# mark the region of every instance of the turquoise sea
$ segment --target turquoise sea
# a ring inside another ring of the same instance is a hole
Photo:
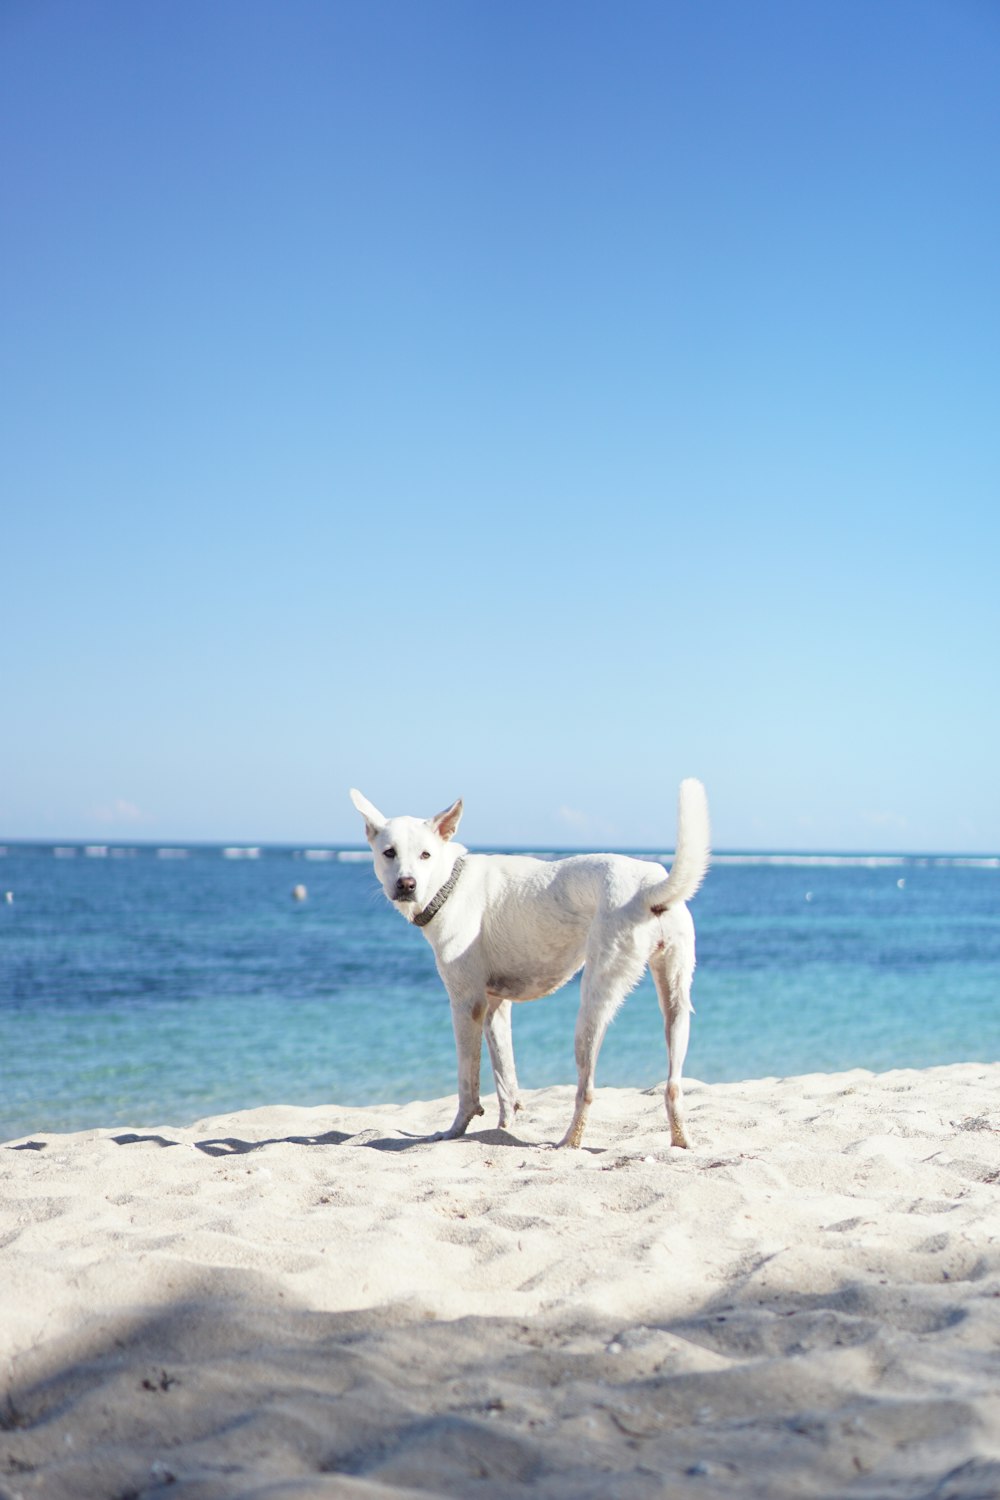
[[[0,854],[0,1139],[94,1127],[190,1123],[207,1115],[266,1104],[363,1104],[440,1097],[456,1090],[449,1008],[427,943],[385,903],[364,853],[346,850],[11,845]],[[710,1081],[866,1067],[872,1069],[1000,1059],[1000,858],[720,854],[694,904],[699,956],[688,1076]],[[575,1081],[572,1036],[578,993],[575,983],[555,997],[515,1008],[514,1029],[519,1075],[525,1089]],[[654,991],[645,980],[611,1026],[601,1054],[597,1084],[649,1087],[665,1077],[665,1053]],[[308,888],[305,901],[291,897],[296,885]]]

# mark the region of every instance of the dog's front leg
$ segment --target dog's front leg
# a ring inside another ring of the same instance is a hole
[[[499,1104],[499,1128],[504,1129],[512,1124],[516,1112],[521,1109],[512,1043],[511,1020],[512,1005],[510,1001],[501,1001],[488,1014],[485,1024],[486,1036]]]
[[[458,1110],[450,1128],[433,1136],[433,1140],[453,1139],[463,1135],[472,1119],[485,1113],[480,1101],[480,1071],[484,1020],[486,1012],[485,996],[470,1000],[458,994],[450,996],[451,1010],[458,1065]]]

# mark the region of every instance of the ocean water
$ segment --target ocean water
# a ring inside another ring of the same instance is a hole
[[[267,1104],[363,1104],[439,1097],[456,1091],[449,1007],[425,939],[387,906],[366,857],[346,850],[94,848],[10,845],[0,856],[0,1139],[95,1127],[189,1123],[212,1114]],[[1000,1059],[1000,859],[719,856],[692,907],[698,931],[695,1017],[686,1074],[706,1081]],[[575,1082],[572,1036],[579,988],[575,982],[547,1000],[514,1007],[514,1041],[522,1087]],[[597,1084],[650,1087],[666,1076],[665,1048],[655,994],[647,978],[629,999],[606,1036]],[[306,901],[291,898],[297,884],[308,887]],[[484,1059],[484,1093],[493,1087]]]

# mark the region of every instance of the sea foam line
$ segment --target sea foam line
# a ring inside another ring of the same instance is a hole
[[[1000,869],[1000,857],[983,856],[866,855],[735,853],[722,853],[712,855],[712,864],[787,866],[794,867],[854,867],[859,868],[912,867],[950,867]]]

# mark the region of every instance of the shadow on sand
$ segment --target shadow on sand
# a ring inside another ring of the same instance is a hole
[[[384,1151],[400,1152],[431,1144],[440,1144],[441,1137],[402,1134],[383,1138],[374,1130],[354,1134],[333,1130],[323,1134],[310,1136],[299,1135],[263,1138],[251,1141],[235,1137],[212,1138],[193,1142],[194,1149],[214,1157],[246,1154],[276,1145],[292,1145],[309,1147],[353,1145]],[[538,1142],[529,1142],[505,1130],[494,1129],[468,1133],[453,1144],[458,1147],[465,1141],[499,1147],[516,1147],[524,1149],[538,1149]],[[159,1134],[127,1132],[109,1137],[117,1145],[154,1144],[164,1148],[184,1144]],[[43,1150],[47,1143],[33,1140],[10,1148],[17,1150]]]
[[[338,1314],[297,1307],[256,1275],[229,1268],[203,1267],[178,1278],[172,1302],[150,1313],[99,1318],[22,1356],[0,1398],[0,1497],[15,1500],[400,1500],[420,1494],[470,1500],[653,1500],[820,1496],[880,1500],[980,1500],[1000,1494],[1000,1465],[982,1453],[982,1400],[930,1381],[906,1395],[884,1379],[887,1334],[916,1335],[926,1350],[959,1314],[943,1288],[928,1288],[925,1303],[900,1296],[891,1315],[867,1302],[864,1287],[848,1283],[825,1293],[762,1299],[752,1272],[682,1320],[650,1308],[644,1322],[619,1323],[587,1316],[430,1318],[412,1302]]]

